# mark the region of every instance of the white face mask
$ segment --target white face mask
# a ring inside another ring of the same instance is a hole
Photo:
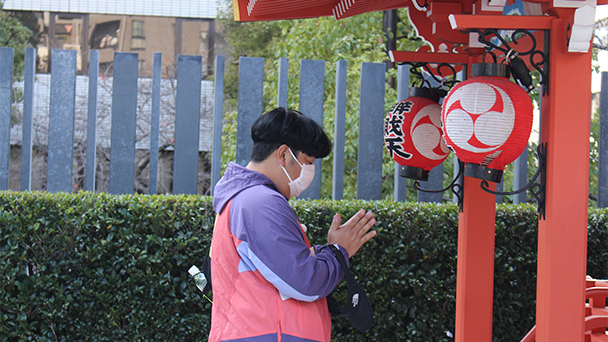
[[[289,183],[290,193],[290,197],[295,197],[301,194],[311,183],[314,178],[315,172],[315,165],[306,164],[302,165],[294,155],[290,148],[289,150],[293,158],[301,167],[300,175],[296,180],[292,180],[290,176],[284,167],[280,165],[290,181]]]

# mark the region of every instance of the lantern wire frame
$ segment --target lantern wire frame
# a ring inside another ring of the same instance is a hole
[[[514,195],[525,191],[529,189],[532,195],[533,200],[537,203],[537,209],[541,219],[545,220],[545,198],[546,176],[547,143],[543,143],[538,146],[536,151],[539,165],[535,174],[528,184],[520,189],[508,192],[500,192],[489,189],[489,185],[488,181],[484,180],[481,182],[480,187],[487,192],[496,195]]]
[[[462,186],[463,182],[463,172],[465,167],[465,163],[455,158],[457,161],[459,166],[459,170],[457,174],[450,184],[446,188],[436,190],[420,188],[420,184],[419,180],[414,180],[413,186],[416,190],[429,193],[439,193],[451,190],[457,198],[457,203],[461,212],[462,212],[463,208],[463,195],[464,187]]]

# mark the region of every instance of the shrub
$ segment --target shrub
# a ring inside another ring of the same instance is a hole
[[[0,336],[9,341],[205,341],[208,335],[211,308],[188,277],[187,270],[193,264],[200,265],[210,242],[215,215],[209,197],[181,196],[112,195],[85,193],[74,194],[22,193],[2,192],[0,198]],[[346,318],[333,318],[333,340],[339,341],[451,341],[454,331],[458,208],[450,204],[400,203],[389,201],[293,201],[292,205],[301,222],[307,225],[311,244],[323,244],[334,213],[339,212],[344,221],[361,208],[375,212],[379,234],[351,259],[351,269],[366,292],[375,309],[373,328],[365,334],[354,331]],[[499,205],[496,216],[494,315],[494,341],[519,341],[533,325],[535,316],[537,221],[536,209],[532,206]],[[595,278],[607,278],[608,252],[606,248],[607,210],[591,209],[589,215],[588,273]],[[344,282],[338,288],[336,297],[343,304],[346,286]]]
[[[0,227],[2,272],[0,335],[9,340],[30,341],[160,341],[201,341],[209,329],[210,307],[188,280],[187,271],[192,263],[201,263],[203,252],[209,245],[213,216],[210,210],[210,199],[203,197],[169,196],[116,196],[90,194],[7,193],[0,197]]]

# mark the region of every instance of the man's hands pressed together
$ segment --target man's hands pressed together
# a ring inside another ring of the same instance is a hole
[[[328,244],[338,244],[347,250],[349,257],[351,257],[358,251],[361,246],[372,238],[377,234],[377,231],[369,231],[376,222],[371,211],[367,212],[362,209],[350,218],[345,224],[341,225],[341,218],[339,214],[335,214],[330,228],[328,234]]]

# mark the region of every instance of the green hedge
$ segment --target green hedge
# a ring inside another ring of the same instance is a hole
[[[209,330],[210,306],[188,278],[187,271],[192,264],[200,264],[210,241],[214,216],[210,198],[193,196],[117,196],[90,193],[64,194],[0,192],[0,336],[6,341],[205,341]],[[312,244],[324,244],[333,213],[338,212],[345,218],[364,208],[375,212],[379,234],[353,258],[351,268],[367,292],[375,310],[374,328],[364,334],[354,332],[345,318],[334,319],[333,334],[336,341],[453,341],[447,334],[454,333],[458,210],[454,205],[410,203],[320,200],[316,201],[293,201],[293,206],[301,221],[308,226]],[[500,205],[497,211],[494,314],[494,341],[519,341],[534,324],[536,275],[537,218],[534,206]],[[597,278],[608,278],[607,210],[590,209],[589,215],[588,274]]]

